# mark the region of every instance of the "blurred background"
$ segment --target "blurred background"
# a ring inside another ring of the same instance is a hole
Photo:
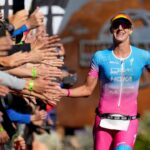
[[[0,0],[0,8],[6,17],[22,9],[26,9],[32,12],[38,5],[45,16],[45,23],[47,26],[47,31],[50,35],[59,34],[64,45],[66,53],[65,58],[65,63],[67,67],[74,72],[75,76],[71,80],[72,86],[75,87],[81,84],[85,81],[89,69],[90,59],[92,55],[96,50],[105,48],[110,46],[112,42],[110,33],[109,32],[109,20],[114,14],[121,11],[125,12],[131,16],[135,22],[134,27],[134,32],[131,37],[132,44],[150,51],[150,0]],[[43,141],[48,148],[52,150],[92,150],[93,143],[92,142],[92,126],[94,122],[95,111],[99,98],[99,86],[98,84],[93,95],[87,98],[63,98],[56,109],[56,111],[53,115],[56,121],[56,126],[52,129],[50,134],[45,137]],[[149,136],[150,132],[150,76],[145,70],[141,79],[138,101],[139,112],[141,115],[139,133],[135,147],[135,150],[150,150],[150,140]],[[36,135],[36,139],[41,138],[40,135]]]

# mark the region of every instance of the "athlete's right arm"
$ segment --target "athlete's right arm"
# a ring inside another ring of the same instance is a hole
[[[93,91],[96,86],[98,80],[99,72],[99,62],[97,61],[99,57],[98,54],[99,53],[95,53],[92,58],[91,63],[90,71],[89,71],[87,79],[85,83],[84,85],[83,83],[83,85],[76,88],[67,90],[65,89],[61,89],[62,96],[76,97],[89,96],[91,95]]]
[[[69,94],[67,89],[61,89],[62,96],[76,97],[89,96],[91,95],[93,91],[96,86],[98,78],[95,78],[91,76],[88,76],[86,81],[85,84],[82,85],[78,87],[71,89],[69,89]]]

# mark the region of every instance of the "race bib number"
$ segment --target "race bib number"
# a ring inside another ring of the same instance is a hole
[[[127,131],[130,123],[130,120],[115,120],[103,118],[100,120],[99,126],[107,129],[118,130]],[[120,115],[116,114],[118,115],[113,115],[116,116],[122,116]]]

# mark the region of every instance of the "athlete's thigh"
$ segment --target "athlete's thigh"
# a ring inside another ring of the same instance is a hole
[[[135,142],[138,128],[138,120],[132,120],[130,123],[129,127],[127,131],[118,131],[115,136],[114,143],[114,149],[117,150],[132,150]]]
[[[100,118],[97,116],[95,120],[95,124],[93,129],[94,145],[94,150],[109,150],[112,142],[112,132],[111,130],[102,128],[99,126]]]

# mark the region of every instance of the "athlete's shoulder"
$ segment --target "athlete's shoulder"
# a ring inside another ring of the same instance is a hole
[[[131,46],[133,52],[138,54],[141,53],[139,54],[143,53],[147,53],[148,52],[149,54],[149,51],[145,49],[139,48],[140,47]]]
[[[140,61],[144,61],[144,62],[148,60],[149,62],[150,58],[150,51],[145,49],[140,48],[133,46],[132,47],[132,51],[133,55],[136,59],[140,59]]]
[[[94,53],[94,55],[99,56],[103,56],[107,55],[112,52],[112,49],[110,48],[106,49],[98,50]]]

